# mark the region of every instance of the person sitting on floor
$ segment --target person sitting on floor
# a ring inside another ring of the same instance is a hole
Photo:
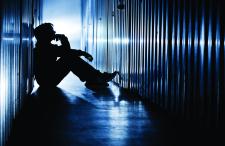
[[[34,72],[35,78],[39,86],[50,87],[54,87],[58,85],[71,70],[82,82],[86,82],[85,85],[93,86],[106,87],[108,86],[108,82],[112,80],[118,73],[118,71],[114,71],[113,73],[103,72],[103,73],[96,69],[80,57],[83,56],[92,62],[93,58],[89,53],[79,50],[75,49],[71,49],[70,44],[67,37],[62,34],[58,34],[54,31],[52,23],[44,23],[34,28],[34,35],[37,41],[35,45],[34,52]],[[59,46],[51,43],[54,40],[62,42]],[[56,58],[61,57],[58,59]]]

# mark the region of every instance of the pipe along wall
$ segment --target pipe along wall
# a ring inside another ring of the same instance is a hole
[[[32,50],[33,46],[32,37],[32,28],[38,24],[41,19],[41,8],[42,8],[40,0],[1,0],[0,5],[1,9],[0,10],[0,49],[0,146],[4,145],[10,130],[13,121],[20,109],[23,103],[24,98],[27,94],[31,92],[33,86],[32,69]]]
[[[167,111],[184,119],[194,121],[198,124],[204,127],[217,127],[224,126],[225,109],[225,84],[224,74],[225,72],[225,50],[224,45],[225,39],[224,26],[224,15],[223,10],[225,5],[223,0],[82,0],[83,29],[82,38],[82,47],[94,55],[95,59],[94,65],[101,70],[113,71],[118,69],[122,75],[122,79],[116,78],[115,82],[119,83],[122,87],[127,88],[133,93],[137,93],[152,103],[156,104]]]

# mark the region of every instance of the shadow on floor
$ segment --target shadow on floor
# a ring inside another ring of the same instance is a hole
[[[13,124],[12,131],[7,146],[92,146],[98,145],[105,146],[134,146],[138,145],[143,146],[182,146],[186,145],[190,146],[210,144],[216,146],[220,139],[212,136],[213,135],[219,135],[216,130],[212,133],[202,130],[196,130],[195,127],[189,127],[183,124],[179,123],[179,120],[171,119],[152,105],[147,104],[140,100],[129,95],[117,86],[111,83],[108,89],[98,91],[94,91],[86,88],[79,82],[76,84],[68,84],[68,80],[61,86],[51,89],[47,89],[37,88],[31,95],[27,97],[23,108]]]

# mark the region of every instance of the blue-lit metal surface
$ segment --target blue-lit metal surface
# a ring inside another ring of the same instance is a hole
[[[108,71],[117,70],[121,72],[122,78],[117,78],[113,80],[123,87],[131,90],[129,91],[138,93],[152,102],[167,110],[184,118],[195,120],[204,126],[214,126],[223,125],[225,114],[225,102],[224,97],[225,87],[224,72],[225,74],[224,39],[224,23],[225,19],[223,13],[224,0],[220,0],[158,0],[97,0],[85,0],[82,5],[83,15],[83,43],[87,51],[95,54],[96,60],[95,64],[99,69]],[[120,3],[125,5],[125,9],[117,9]],[[104,42],[100,41],[104,37]],[[91,43],[94,45],[86,45]]]
[[[0,37],[1,37],[0,44],[0,146],[2,146],[5,142],[9,133],[12,122],[20,108],[23,102],[25,95],[31,92],[33,83],[32,76],[32,50],[33,46],[32,39],[32,29],[38,22],[40,11],[39,13],[40,3],[38,0],[23,0],[19,1],[11,0],[1,0],[1,15],[0,28],[1,32]]]

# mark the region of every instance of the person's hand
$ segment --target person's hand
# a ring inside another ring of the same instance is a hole
[[[68,41],[68,38],[63,34],[55,34],[55,37],[56,41],[60,40],[62,42]]]
[[[90,53],[85,53],[84,57],[90,61],[90,63],[93,59],[92,55],[88,54]]]
[[[70,44],[67,37],[63,34],[55,34],[55,40],[58,41],[59,40],[60,41],[62,46],[64,46],[64,48],[70,49]]]

